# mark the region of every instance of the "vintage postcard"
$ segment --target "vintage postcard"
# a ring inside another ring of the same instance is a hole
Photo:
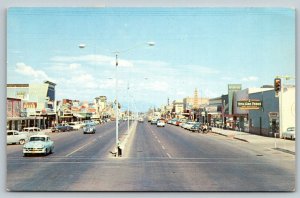
[[[295,191],[296,164],[295,93],[295,10],[287,8],[89,8],[62,8],[15,7],[7,9],[7,191],[150,191],[185,192],[189,191],[206,192],[214,191],[223,192],[282,192]]]

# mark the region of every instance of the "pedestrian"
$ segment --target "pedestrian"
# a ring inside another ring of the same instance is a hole
[[[207,133],[207,125],[205,124],[203,124],[203,130],[202,128],[203,133]]]

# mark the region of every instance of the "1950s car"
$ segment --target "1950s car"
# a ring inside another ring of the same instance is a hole
[[[52,153],[54,149],[54,143],[50,138],[48,135],[34,135],[30,137],[28,142],[23,146],[23,153],[24,157],[25,157],[31,154],[40,154],[47,155]]]
[[[25,134],[20,133],[19,131],[13,130],[7,130],[7,144],[25,144],[28,139],[27,135]]]

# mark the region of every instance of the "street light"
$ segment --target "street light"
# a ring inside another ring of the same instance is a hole
[[[119,141],[118,137],[119,131],[119,126],[118,128],[119,122],[118,101],[118,68],[118,55],[122,53],[122,54],[132,50],[138,47],[146,44],[151,47],[154,46],[155,46],[155,42],[151,41],[150,42],[144,43],[139,44],[130,48],[120,51],[113,51],[113,52],[115,55],[115,80],[116,78],[115,87],[115,105],[116,123],[116,153],[117,151],[116,157],[118,157],[118,151]],[[84,44],[79,44],[78,47],[81,48],[81,49],[86,47],[86,45]]]

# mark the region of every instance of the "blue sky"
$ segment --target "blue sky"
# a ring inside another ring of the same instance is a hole
[[[12,8],[8,10],[7,29],[7,83],[30,83],[50,80],[57,83],[56,92],[57,99],[67,98],[92,101],[95,96],[105,95],[112,101],[115,95],[115,60],[114,51],[118,50],[133,49],[119,54],[118,80],[119,88],[119,98],[125,107],[128,99],[126,87],[129,83],[129,94],[139,110],[145,110],[150,106],[159,106],[166,103],[169,96],[170,101],[192,95],[196,87],[199,91],[201,97],[216,97],[227,93],[227,83],[242,83],[242,88],[259,87],[266,84],[273,84],[273,80],[276,75],[288,75],[295,76],[295,14],[293,9],[275,8],[103,8]],[[149,41],[155,42],[155,47],[150,47],[145,44]],[[87,46],[83,49],[78,48],[79,43],[83,43]]]

